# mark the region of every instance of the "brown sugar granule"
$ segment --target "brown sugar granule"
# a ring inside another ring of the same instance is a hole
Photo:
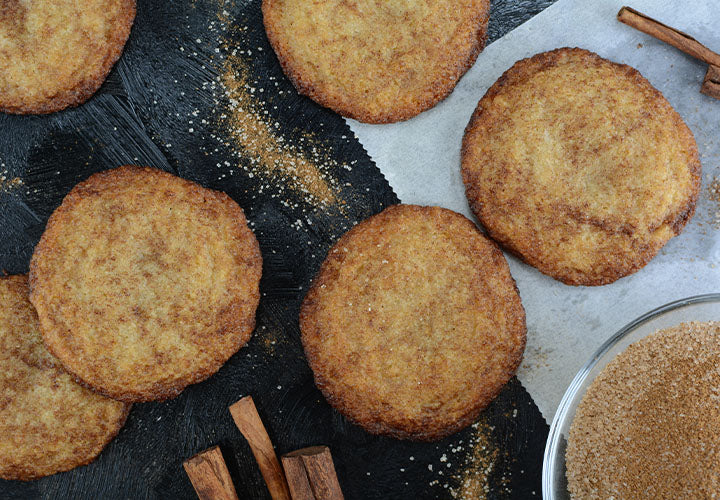
[[[720,498],[720,322],[691,322],[659,331],[631,345],[611,362],[592,383],[579,406],[570,430],[566,455],[567,475],[571,496],[575,499],[631,499]]]
[[[452,498],[484,500],[492,490],[490,477],[496,466],[499,450],[491,436],[494,428],[487,423],[487,419],[483,418],[476,423],[472,425],[473,431],[468,443],[464,444],[460,441],[458,445],[451,448],[452,453],[463,451],[465,447],[470,448],[460,468],[451,479],[453,485],[449,489]]]
[[[336,206],[343,203],[338,197],[339,188],[335,179],[327,172],[341,168],[352,168],[334,160],[326,151],[328,146],[306,133],[302,139],[310,151],[303,151],[278,131],[279,123],[273,121],[263,108],[267,103],[263,98],[266,90],[262,84],[252,79],[249,64],[249,54],[254,50],[247,46],[243,48],[236,38],[221,37],[219,46],[216,50],[222,63],[219,69],[221,91],[230,104],[221,116],[221,124],[228,137],[230,144],[240,150],[240,156],[250,163],[249,170],[251,174],[283,184],[301,195],[306,203],[320,207]],[[231,23],[230,15],[225,9],[225,1],[219,5],[218,22],[224,32]],[[272,76],[265,84],[271,87],[273,82]]]
[[[10,178],[7,171],[0,171],[0,192],[8,192],[19,186],[23,185],[23,180],[17,177]]]
[[[226,59],[222,83],[226,90],[226,94],[230,101],[229,113],[227,119],[229,134],[251,160],[252,164],[262,169],[271,176],[279,176],[295,188],[322,204],[328,205],[337,204],[337,199],[331,186],[316,164],[308,159],[291,144],[281,139],[266,118],[257,110],[255,101],[248,90],[249,86],[245,73],[244,62],[240,57],[230,56]]]

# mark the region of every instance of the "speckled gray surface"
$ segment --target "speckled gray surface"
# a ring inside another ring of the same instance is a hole
[[[562,284],[511,257],[509,262],[527,312],[528,344],[519,375],[548,421],[552,419],[563,393],[578,370],[601,344],[623,325],[651,309],[676,299],[720,290],[720,229],[717,222],[720,206],[710,198],[709,186],[720,173],[720,102],[698,93],[707,66],[618,22],[614,18],[625,0],[561,0],[526,23],[487,47],[448,99],[432,109],[405,123],[375,126],[349,121],[351,126],[403,202],[443,206],[470,215],[460,177],[459,156],[463,131],[478,101],[493,82],[516,61],[542,51],[565,46],[578,46],[592,50],[607,58],[634,66],[667,97],[695,134],[703,166],[703,183],[696,214],[680,236],[671,240],[647,266],[635,274],[603,287],[571,287]],[[685,31],[715,50],[720,50],[720,11],[716,0],[675,1],[661,0],[634,0],[631,5],[653,17]]]

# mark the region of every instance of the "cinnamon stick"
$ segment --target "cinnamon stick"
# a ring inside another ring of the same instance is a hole
[[[215,446],[211,448],[195,455],[184,462],[183,466],[200,500],[239,500],[219,446]]]
[[[251,396],[247,396],[230,406],[229,410],[236,425],[248,442],[255,457],[263,477],[267,485],[273,500],[290,500],[290,495],[285,477],[279,463],[271,441],[261,420]]]
[[[703,84],[700,91],[704,94],[717,99],[720,99],[720,67],[711,65],[709,67],[704,79]]]
[[[288,469],[286,464],[290,463],[290,470],[297,470],[299,461],[301,460],[313,497],[303,496],[297,496],[300,500],[343,500],[344,496],[340,487],[329,448],[325,446],[315,446],[313,447],[305,448],[283,455],[283,465]],[[299,473],[293,472],[293,481],[299,476],[298,482],[293,484],[306,496],[307,494],[304,483]],[[288,481],[292,476],[288,475]]]
[[[283,455],[281,459],[287,480],[291,496],[293,500],[316,500],[311,487],[303,461],[301,455],[291,456]]]
[[[711,65],[720,67],[720,55],[710,50],[688,34],[659,22],[634,9],[625,6],[620,9],[617,16],[619,21],[669,44],[686,53]]]

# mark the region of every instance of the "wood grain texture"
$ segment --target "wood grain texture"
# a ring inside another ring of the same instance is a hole
[[[232,405],[229,409],[235,423],[238,428],[247,440],[251,448],[273,500],[290,500],[290,495],[287,483],[282,469],[278,461],[274,448],[255,406],[252,396],[247,396]]]
[[[183,462],[183,466],[200,500],[239,500],[228,470],[224,460],[219,446],[215,446],[198,454]]]

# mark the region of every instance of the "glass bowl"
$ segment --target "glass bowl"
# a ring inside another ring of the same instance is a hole
[[[720,294],[705,294],[675,301],[648,312],[627,325],[605,342],[577,374],[564,394],[551,425],[544,455],[542,479],[543,500],[569,500],[570,496],[567,487],[565,463],[565,454],[568,433],[577,408],[590,384],[612,359],[629,345],[660,329],[671,327],[687,321],[720,321]]]

